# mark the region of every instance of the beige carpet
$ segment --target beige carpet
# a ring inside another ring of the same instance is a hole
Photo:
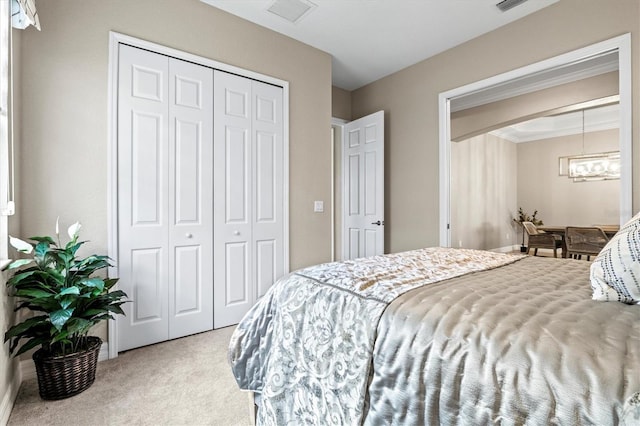
[[[22,385],[10,418],[8,425],[245,425],[251,424],[249,399],[248,394],[238,389],[227,362],[227,346],[234,327],[217,330],[121,353],[118,358],[98,363],[96,379],[91,387],[79,395],[61,401],[44,401],[39,398],[36,379],[26,380]]]

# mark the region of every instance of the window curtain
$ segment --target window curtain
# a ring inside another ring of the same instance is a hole
[[[14,28],[23,29],[27,28],[29,25],[33,25],[36,29],[40,30],[41,28],[35,4],[35,0],[11,0],[12,4],[12,25]]]

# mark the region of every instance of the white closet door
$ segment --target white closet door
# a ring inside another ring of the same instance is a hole
[[[118,168],[119,284],[133,302],[124,304],[125,317],[118,319],[119,351],[166,340],[168,333],[169,231],[168,204],[169,182],[168,163],[168,58],[142,50],[122,45],[120,49],[118,103]]]
[[[219,71],[214,72],[214,191],[216,198],[214,209],[214,327],[218,328],[238,323],[259,297],[284,273],[283,168],[283,124],[282,89],[277,87]]]
[[[252,193],[253,221],[253,231],[252,240],[254,255],[253,271],[255,294],[254,304],[258,298],[262,297],[275,281],[284,274],[284,223],[283,172],[284,168],[283,135],[283,97],[281,88],[252,80],[253,112],[253,120],[252,161],[254,173]]]
[[[118,350],[125,350],[212,329],[213,323],[212,216],[213,182],[212,172],[213,150],[213,70],[208,68],[121,44],[119,61],[118,122],[118,185],[119,263],[120,285],[133,301],[122,306],[127,316],[118,320]]]
[[[169,339],[213,329],[213,181],[213,69],[174,59],[169,60],[169,193],[169,245],[171,252],[169,256],[169,293],[168,297]]]

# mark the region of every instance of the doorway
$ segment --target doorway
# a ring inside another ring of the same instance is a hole
[[[470,96],[496,89],[502,89],[508,97],[519,90],[519,83],[527,78],[551,71],[562,74],[563,69],[568,66],[613,52],[617,53],[618,63],[618,79],[620,111],[620,223],[626,222],[632,215],[632,131],[631,101],[632,97],[631,86],[631,64],[630,33],[599,43],[515,70],[445,92],[439,95],[440,147],[440,246],[451,247],[451,147],[452,139],[451,118],[452,102]]]

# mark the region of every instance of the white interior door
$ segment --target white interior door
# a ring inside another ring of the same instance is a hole
[[[342,253],[343,259],[352,259],[380,254],[384,253],[384,111],[380,111],[346,124],[344,128],[343,153],[342,157],[343,197],[343,214]]]
[[[285,271],[284,247],[283,116],[283,97],[281,88],[220,71],[214,71],[214,119],[215,123],[214,168],[214,191],[217,195],[214,210],[214,327],[218,328],[237,323],[255,302]]]
[[[118,202],[119,284],[133,302],[123,305],[126,316],[118,320],[118,350],[125,350],[205,330],[212,328],[212,301],[213,275],[211,262],[212,252],[212,101],[213,73],[211,69],[121,44],[119,56],[118,95]]]

